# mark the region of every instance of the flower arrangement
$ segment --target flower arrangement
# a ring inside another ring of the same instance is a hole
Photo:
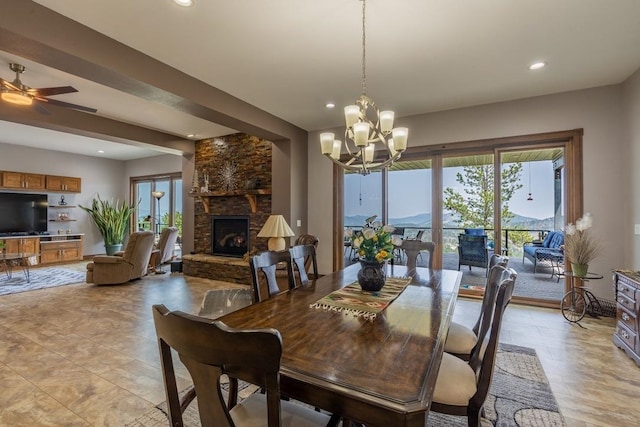
[[[600,248],[600,242],[588,233],[588,229],[592,227],[593,223],[593,219],[590,213],[586,213],[583,217],[577,220],[575,224],[568,224],[565,229],[565,252],[571,263],[581,265],[587,265],[599,254]]]
[[[367,219],[362,231],[356,232],[350,229],[345,230],[345,236],[351,240],[353,249],[356,250],[361,260],[381,263],[388,259],[392,259],[394,255],[394,246],[399,246],[402,242],[401,237],[390,235],[396,228],[390,225],[383,225],[381,221],[375,221],[376,215]]]

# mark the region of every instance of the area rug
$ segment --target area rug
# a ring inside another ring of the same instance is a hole
[[[12,278],[8,279],[4,271],[0,272],[0,296],[4,295],[35,290],[84,282],[86,275],[84,272],[76,271],[72,269],[56,267],[34,268],[30,268],[30,283],[26,281],[25,275],[21,267],[13,267]]]
[[[492,386],[485,407],[485,418],[482,423],[488,427],[526,426],[567,427],[551,390],[541,364],[534,349],[512,345],[500,344]],[[126,427],[154,427],[167,425],[166,404],[162,402]],[[431,413],[428,419],[428,427],[467,427],[467,418]],[[185,427],[200,427],[200,422],[195,401],[184,412],[183,418]]]

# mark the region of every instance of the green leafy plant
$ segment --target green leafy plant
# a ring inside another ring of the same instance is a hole
[[[123,201],[121,204],[119,200],[114,201],[102,200],[99,195],[92,202],[91,207],[86,207],[79,204],[79,207],[89,213],[93,221],[99,230],[103,238],[106,246],[118,245],[123,243],[128,224],[129,219],[135,209],[135,204],[128,205]]]

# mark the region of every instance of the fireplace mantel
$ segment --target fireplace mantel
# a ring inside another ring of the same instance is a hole
[[[190,194],[190,196],[198,198],[202,203],[205,213],[209,214],[209,198],[214,197],[245,196],[249,202],[252,213],[256,213],[257,207],[257,195],[271,195],[271,189],[257,189],[255,190],[247,190],[231,192],[216,191],[214,192],[198,193]]]

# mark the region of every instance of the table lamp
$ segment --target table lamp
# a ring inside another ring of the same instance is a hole
[[[295,235],[282,215],[271,215],[257,235],[257,237],[269,237],[268,245],[268,249],[272,251],[280,251],[285,249],[285,242],[284,237],[290,237]]]

